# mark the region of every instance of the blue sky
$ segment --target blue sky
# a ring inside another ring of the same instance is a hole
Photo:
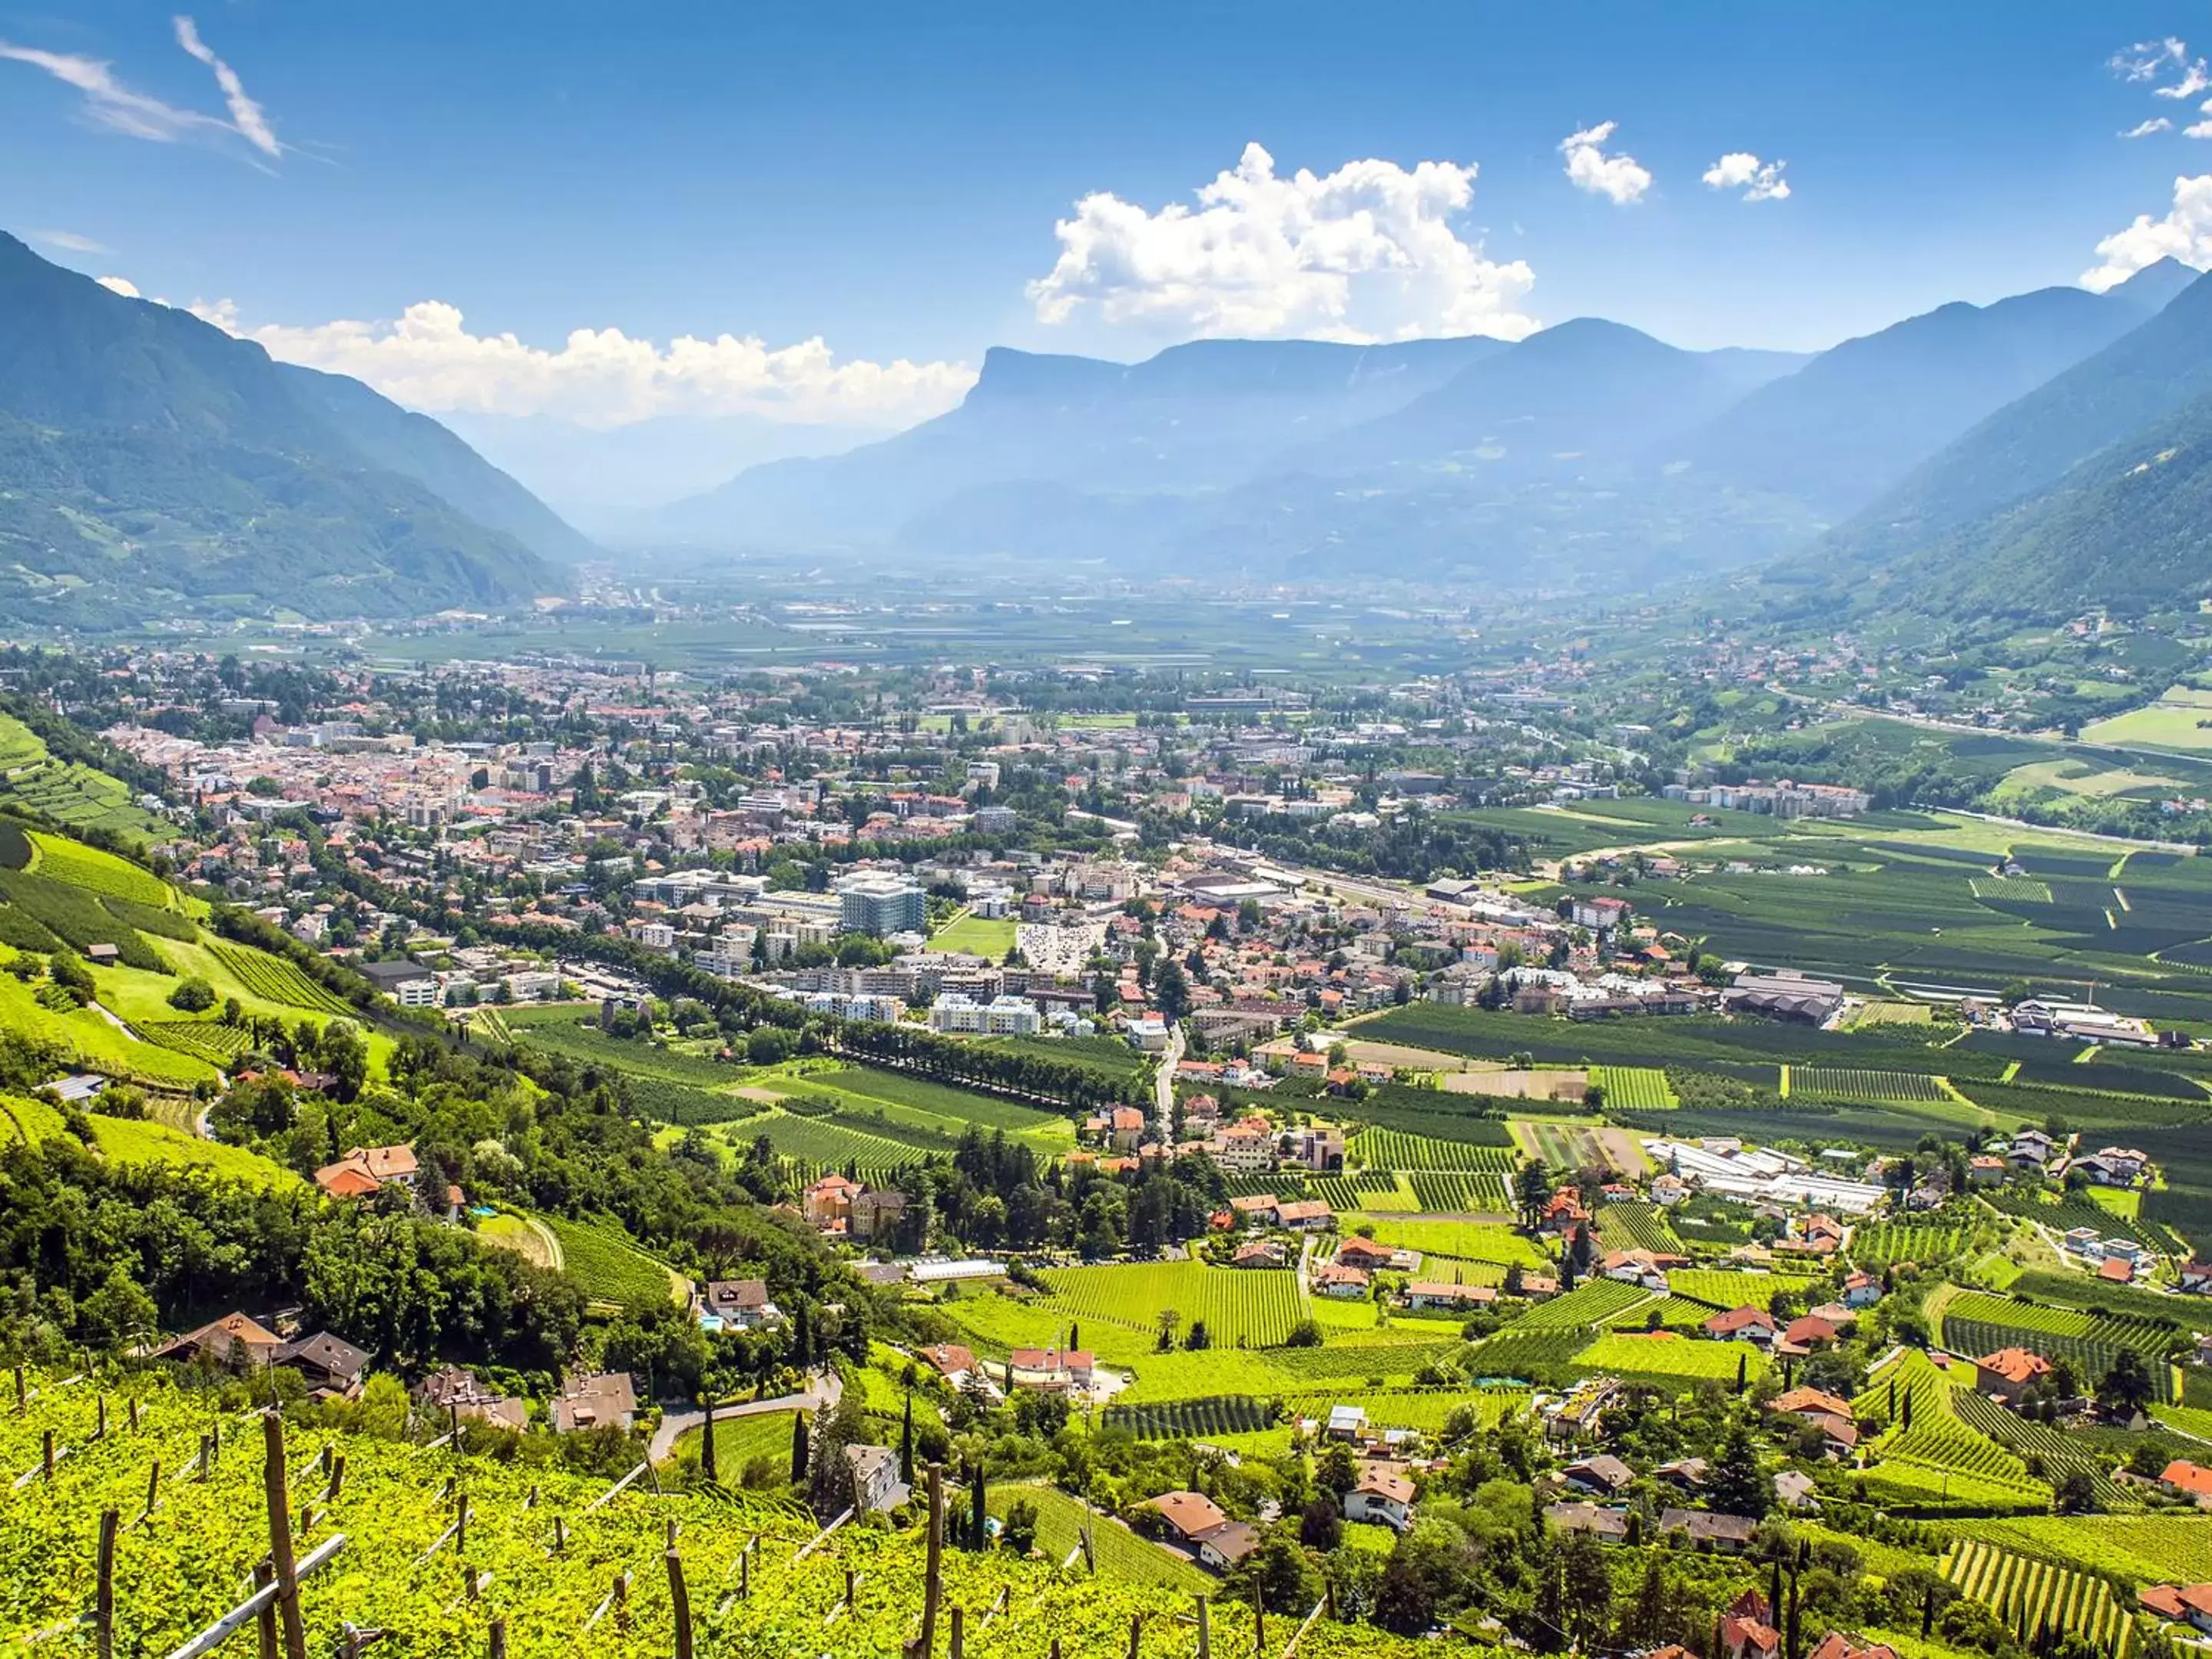
[[[2212,139],[2184,137],[2206,94],[2173,98],[2212,20],[2178,6],[1274,6],[500,5],[198,0],[191,53],[169,7],[86,0],[30,8],[0,0],[0,223],[68,264],[213,313],[291,355],[377,377],[376,332],[333,333],[339,319],[378,325],[425,301],[459,309],[383,369],[387,388],[422,405],[608,423],[654,415],[895,423],[946,401],[993,343],[1136,357],[1198,331],[1317,332],[1312,303],[1266,288],[1222,301],[1157,216],[1263,145],[1279,177],[1374,160],[1403,179],[1423,161],[1478,169],[1461,205],[1422,224],[1465,249],[1409,292],[1362,288],[1335,332],[1452,331],[1603,313],[1684,345],[1820,346],[1956,297],[1980,301],[2081,276],[2103,237],[2174,209],[2177,178],[2212,173]],[[1786,161],[1787,199],[1747,201],[1700,178],[1726,154]],[[725,334],[760,342],[761,362],[645,369],[641,353]],[[1054,225],[1098,191],[1090,273],[1038,293],[1063,251]],[[2109,60],[2136,41],[2204,35],[2131,82]],[[1561,141],[1610,123],[1586,173],[1622,199],[1572,183]],[[599,371],[542,362],[575,329],[601,330]],[[2212,264],[2212,227],[2187,214],[2164,238]],[[827,378],[836,364],[900,361],[915,372]],[[118,94],[87,98],[82,64],[101,61]],[[2121,131],[2162,116],[2172,128],[2130,141]],[[774,356],[818,336],[827,354]]]

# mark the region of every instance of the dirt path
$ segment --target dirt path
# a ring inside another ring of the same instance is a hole
[[[726,1406],[716,1405],[717,1419],[796,1410],[812,1412],[834,1408],[842,1398],[842,1381],[833,1370],[811,1376],[806,1389],[797,1394]],[[649,1443],[648,1456],[655,1463],[664,1462],[672,1454],[678,1439],[686,1431],[704,1426],[704,1410],[688,1408],[665,1413]]]

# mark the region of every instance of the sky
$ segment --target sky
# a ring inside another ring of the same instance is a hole
[[[1681,346],[1818,349],[1957,298],[1980,302],[2052,283],[2110,283],[2165,253],[2212,266],[2212,11],[2184,5],[1442,5],[963,6],[538,3],[185,0],[191,10],[117,0],[0,1],[0,225],[49,258],[259,340],[277,356],[351,374],[453,424],[558,501],[681,493],[752,459],[904,426],[956,404],[994,344],[1132,360],[1206,335],[1369,339],[1526,331],[1578,315],[1607,315]]]

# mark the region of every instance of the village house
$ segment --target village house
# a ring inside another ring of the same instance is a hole
[[[1699,1548],[1734,1554],[1749,1547],[1755,1536],[1758,1522],[1751,1516],[1672,1507],[1662,1510],[1658,1526],[1662,1536],[1679,1535]]]
[[[908,1489],[899,1479],[899,1455],[889,1447],[867,1444],[851,1444],[842,1449],[853,1470],[856,1511],[860,1514],[873,1514],[895,1508],[908,1497]]]
[[[1385,1524],[1402,1532],[1411,1526],[1414,1513],[1415,1486],[1410,1478],[1394,1470],[1370,1465],[1345,1499],[1344,1518],[1348,1521]]]
[[[1493,1306],[1500,1297],[1498,1287],[1417,1281],[1407,1285],[1404,1300],[1409,1309],[1419,1310],[1466,1311]]]
[[[1370,1292],[1370,1275],[1362,1268],[1345,1265],[1340,1261],[1328,1263],[1314,1271],[1311,1276],[1315,1293],[1340,1300],[1358,1300],[1366,1297]]]
[[[1094,1356],[1089,1351],[1025,1348],[1017,1348],[1010,1353],[1008,1365],[1012,1386],[1048,1392],[1091,1389],[1094,1380]]]
[[[419,1174],[418,1161],[411,1144],[374,1147],[355,1146],[340,1159],[316,1170],[313,1181],[326,1194],[337,1198],[356,1199],[374,1197],[386,1184],[398,1184],[413,1189]]]
[[[243,1312],[233,1312],[184,1334],[154,1351],[154,1358],[185,1362],[205,1358],[222,1364],[241,1364],[257,1370],[269,1364],[285,1345],[283,1339]]]
[[[606,1372],[576,1377],[564,1383],[549,1406],[549,1417],[555,1433],[571,1433],[611,1426],[628,1431],[635,1423],[636,1402],[633,1381],[628,1372]]]
[[[1628,1488],[1636,1477],[1633,1470],[1620,1458],[1608,1454],[1601,1454],[1567,1465],[1561,1472],[1561,1478],[1566,1486],[1592,1497],[1609,1498]]]
[[[373,1357],[370,1353],[325,1332],[283,1343],[272,1355],[270,1364],[298,1371],[309,1386],[312,1398],[320,1401],[359,1398]]]
[[[1744,1340],[1765,1347],[1774,1340],[1778,1328],[1773,1316],[1764,1309],[1747,1304],[1718,1314],[1704,1321],[1701,1328],[1710,1336],[1718,1340]]]
[[[782,1316],[771,1300],[764,1279],[749,1279],[708,1281],[700,1297],[699,1322],[709,1329],[752,1330],[781,1322]]]
[[[2028,1389],[2049,1376],[2052,1368],[2050,1362],[2039,1353],[2016,1346],[2002,1349],[1975,1361],[1977,1390],[2008,1404],[2014,1403]]]

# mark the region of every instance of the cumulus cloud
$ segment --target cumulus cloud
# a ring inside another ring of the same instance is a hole
[[[820,337],[776,349],[753,337],[678,337],[664,347],[613,328],[574,330],[557,350],[527,344],[513,333],[472,334],[459,308],[438,301],[418,301],[389,321],[337,320],[309,326],[242,324],[234,303],[227,301],[191,305],[192,313],[238,337],[255,341],[279,359],[359,379],[404,405],[432,412],[557,416],[594,428],[611,428],[661,415],[718,416],[744,413],[799,423],[838,422],[883,425],[926,419],[957,404],[976,376],[961,363],[839,360]]]
[[[1715,190],[1742,190],[1745,202],[1788,199],[1792,190],[1783,174],[1787,166],[1786,161],[1763,161],[1756,154],[1737,151],[1723,155],[1701,175],[1703,184]]]
[[[1616,131],[1617,122],[1607,121],[1570,135],[1557,147],[1566,161],[1565,173],[1576,188],[1608,198],[1617,205],[1627,205],[1641,200],[1653,184],[1653,175],[1626,153],[1607,155],[1601,148]]]
[[[140,290],[127,278],[111,275],[96,278],[99,285],[123,297],[134,299],[142,297]]]
[[[2212,266],[2212,173],[2204,175],[2176,177],[2172,209],[2160,219],[2140,214],[2130,226],[2100,240],[2094,250],[2100,262],[2081,276],[2081,285],[2097,292],[2104,292],[2168,256],[2199,270]]]
[[[202,42],[190,17],[174,18],[175,35],[182,49],[211,68],[229,106],[229,118],[175,106],[130,87],[117,76],[110,62],[78,54],[52,52],[0,40],[0,60],[21,63],[40,70],[83,94],[82,115],[93,124],[138,139],[166,143],[235,137],[273,158],[283,151],[259,106],[246,94],[236,74]]]
[[[2137,139],[2172,130],[2172,122],[2166,117],[2157,117],[2146,119],[2119,135],[2124,139]]]
[[[1304,168],[1284,178],[1262,145],[1248,143],[1238,163],[1196,192],[1196,209],[1176,203],[1154,212],[1103,191],[1084,197],[1054,228],[1060,251],[1053,269],[1026,290],[1041,321],[1061,325],[1090,304],[1103,320],[1182,337],[1300,337],[1364,343],[1473,332],[1519,339],[1539,325],[1518,309],[1535,279],[1525,261],[1496,262],[1452,223],[1472,203],[1476,166],[1425,161],[1409,169],[1378,158],[1347,161],[1324,177]]]
[[[262,106],[246,94],[240,80],[232,67],[204,43],[191,16],[178,15],[172,21],[178,45],[191,56],[210,69],[225,98],[234,129],[260,151],[273,158],[282,155],[283,148],[270,127]]]

